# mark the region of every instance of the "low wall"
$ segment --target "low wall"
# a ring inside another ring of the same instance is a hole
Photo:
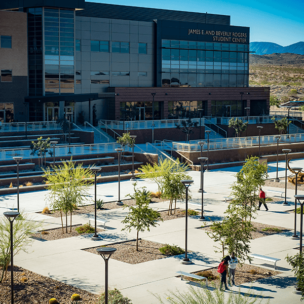
[[[94,132],[92,131],[84,131],[76,130],[72,130],[73,135],[80,138],[80,142],[82,142],[86,144],[93,144],[94,142]]]

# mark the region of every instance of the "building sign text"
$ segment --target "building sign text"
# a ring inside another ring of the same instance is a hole
[[[212,36],[214,42],[224,42],[243,43],[247,43],[247,33],[235,32],[218,31],[210,30],[193,29],[189,29],[188,31],[188,35],[203,35]]]

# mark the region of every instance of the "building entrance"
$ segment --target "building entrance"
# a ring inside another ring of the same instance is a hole
[[[66,107],[65,106],[64,111],[65,115],[64,113],[66,119],[71,122],[74,122],[74,108],[72,107]]]
[[[60,112],[60,108],[58,107],[47,107],[47,121],[57,121],[59,117]]]

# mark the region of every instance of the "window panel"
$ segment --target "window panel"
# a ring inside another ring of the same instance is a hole
[[[80,40],[76,40],[76,51],[81,51],[81,41]]]
[[[169,49],[170,45],[170,40],[162,40],[162,47],[168,47]]]
[[[120,52],[123,53],[129,53],[129,43],[123,42],[121,42],[121,48]]]
[[[147,76],[147,72],[138,72],[138,76]]]
[[[1,36],[1,48],[12,48],[12,37],[10,36]]]
[[[112,42],[112,52],[115,53],[119,53],[120,51],[120,42]]]
[[[141,54],[147,54],[147,43],[139,43],[138,46],[138,53]]]
[[[109,42],[107,41],[100,41],[100,46],[99,51],[102,52],[109,52]]]

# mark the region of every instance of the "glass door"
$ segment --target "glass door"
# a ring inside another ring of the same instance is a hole
[[[5,119],[5,110],[0,110],[0,121],[1,123],[5,123],[6,122]]]
[[[145,120],[145,107],[137,107],[138,111],[137,115],[138,114],[137,116],[136,114],[136,120]]]
[[[48,107],[47,110],[47,121],[57,121],[59,117],[59,107]]]
[[[226,110],[225,117],[231,117],[231,106],[229,105],[224,106],[226,107]]]

